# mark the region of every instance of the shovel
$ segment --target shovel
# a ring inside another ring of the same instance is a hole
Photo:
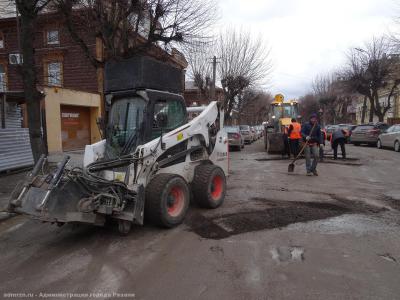
[[[308,144],[308,141],[306,141],[306,142],[297,156],[292,162],[292,163],[289,164],[288,168],[288,172],[290,173],[294,172],[295,167],[295,163],[302,154],[303,153],[305,148]]]
[[[301,156],[305,149],[308,145],[308,141],[306,141],[306,142],[297,156],[292,162],[293,163],[290,163],[288,167],[288,171],[289,173],[293,173],[295,168],[295,163],[299,158]],[[310,132],[310,137],[315,127],[317,123],[314,123],[314,124]]]

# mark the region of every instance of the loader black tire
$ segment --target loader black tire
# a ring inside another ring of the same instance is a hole
[[[208,208],[213,209],[217,208],[223,204],[225,198],[226,192],[226,179],[224,171],[220,167],[213,165],[201,165],[196,167],[194,177],[192,184],[192,190],[194,198],[198,205],[204,208]]]
[[[167,228],[172,228],[182,223],[187,213],[190,202],[190,194],[188,185],[184,179],[181,176],[173,174],[157,174],[146,187],[145,198],[145,219],[156,225]]]

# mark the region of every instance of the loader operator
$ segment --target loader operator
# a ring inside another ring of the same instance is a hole
[[[297,122],[298,121],[294,118],[292,118],[291,121],[292,122],[289,127],[288,132],[290,142],[290,146],[291,152],[295,158],[297,156],[299,152],[299,148],[301,136],[301,124]]]
[[[315,113],[310,116],[310,121],[304,124],[302,128],[301,133],[303,140],[307,143],[305,148],[306,166],[307,176],[312,176],[313,174],[318,177],[317,167],[319,156],[319,149],[322,142],[322,138],[321,129],[318,123],[317,119],[317,115]]]

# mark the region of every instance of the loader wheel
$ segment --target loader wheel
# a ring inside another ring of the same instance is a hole
[[[214,209],[222,205],[225,197],[226,191],[226,179],[224,171],[220,167],[213,165],[201,165],[197,167],[196,166],[194,178],[192,185],[194,187],[192,188],[194,197],[199,206],[205,208],[209,208]]]
[[[171,228],[182,223],[186,215],[190,202],[190,197],[189,188],[185,180],[180,176],[173,174],[157,174],[151,181],[146,188],[145,203],[145,217],[151,222],[162,227]]]

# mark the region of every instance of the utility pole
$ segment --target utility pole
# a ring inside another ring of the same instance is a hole
[[[216,101],[216,71],[217,59],[215,55],[213,58],[213,74],[211,86],[211,101]]]

